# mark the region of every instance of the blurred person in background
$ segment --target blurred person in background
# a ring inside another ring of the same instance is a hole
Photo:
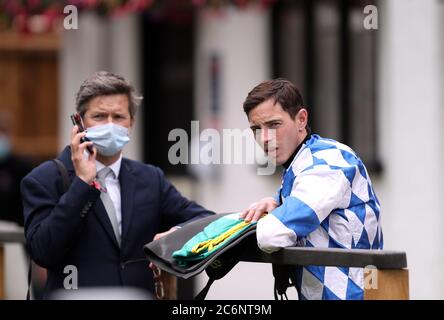
[[[13,222],[23,227],[23,208],[20,191],[20,181],[32,170],[34,161],[25,157],[17,155],[13,152],[12,139],[12,119],[11,114],[5,111],[0,111],[0,202],[2,207],[0,210],[0,220],[4,221]],[[33,288],[34,297],[40,297],[46,277],[46,270],[33,264],[34,283]]]
[[[122,150],[130,138],[135,119],[136,109],[141,99],[135,94],[134,89],[123,77],[104,71],[94,74],[83,82],[76,96],[76,109],[83,120],[86,131],[80,132],[77,125],[72,128],[70,145],[57,157],[67,169],[70,185],[66,192],[62,188],[62,176],[54,161],[45,162],[24,178],[21,187],[24,206],[25,234],[30,255],[38,264],[48,269],[48,278],[45,289],[45,298],[51,298],[51,293],[63,288],[72,289],[73,282],[78,289],[95,287],[104,288],[128,287],[141,288],[151,293],[155,291],[153,276],[143,250],[145,244],[175,230],[187,221],[214,214],[201,206],[183,197],[165,177],[161,169],[122,157]],[[71,272],[66,273],[67,267]]]
[[[24,157],[14,154],[12,146],[12,120],[10,114],[4,111],[0,111],[0,201],[1,205],[0,214],[0,220],[2,220],[14,222],[23,227],[23,209],[20,192],[20,182],[26,174],[30,172],[32,168],[32,162]]]
[[[276,196],[262,199],[250,205],[241,215],[248,221],[258,221],[257,230],[257,243],[263,251],[270,253],[289,246],[358,249],[383,249],[383,241],[380,216],[380,206],[365,165],[351,148],[339,142],[312,134],[308,124],[308,113],[298,89],[287,79],[274,79],[259,84],[249,93],[242,106],[257,140],[269,157],[273,158],[276,164],[284,167],[282,184]],[[364,285],[363,268],[345,268],[318,266],[295,267],[294,274],[300,299],[364,299]]]

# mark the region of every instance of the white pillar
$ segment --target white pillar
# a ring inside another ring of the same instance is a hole
[[[121,74],[135,86],[140,94],[140,61],[139,57],[140,43],[138,33],[137,16],[129,15],[121,18],[110,20],[106,18],[102,18],[93,13],[84,13],[79,16],[78,29],[64,30],[62,37],[62,45],[59,58],[60,97],[59,122],[59,149],[63,149],[69,143],[72,124],[69,117],[75,110],[75,96],[82,82],[96,71],[105,70]],[[141,160],[141,137],[142,121],[138,120],[140,116],[140,109],[136,119],[136,124],[131,137],[132,141],[125,148],[125,156],[137,160]]]
[[[200,121],[200,131],[210,124],[210,60],[212,55],[217,55],[220,60],[220,128],[237,128],[244,129],[250,127],[243,111],[242,104],[250,90],[262,81],[271,77],[270,70],[271,64],[270,11],[257,8],[243,10],[229,7],[218,14],[208,9],[200,11],[198,15],[195,63],[196,85],[196,115]],[[258,176],[256,170],[251,166],[233,164],[231,165],[218,165],[219,177],[215,179],[204,179],[199,182],[195,193],[198,201],[207,207],[218,212],[240,211],[252,202],[265,196],[274,194],[280,183],[280,177]],[[215,282],[208,295],[208,299],[273,299],[273,278],[270,264],[241,263],[227,276]],[[198,289],[202,288],[207,275],[199,278]]]
[[[126,15],[117,19],[113,19],[109,24],[109,30],[110,34],[109,39],[110,51],[109,49],[110,61],[110,71],[124,76],[135,88],[137,93],[140,95],[142,90],[141,83],[142,71],[140,55],[141,51],[141,41],[139,23],[137,15]],[[129,158],[140,161],[143,159],[142,148],[142,143],[143,123],[142,114],[144,111],[141,106],[135,116],[135,124],[131,133],[131,142],[124,148],[124,155]]]
[[[443,71],[443,31],[444,5],[441,1],[427,0],[394,0],[380,2],[379,13],[381,18],[378,33],[380,37],[379,54],[379,125],[381,152],[384,168],[383,176],[377,181],[376,190],[381,201],[385,249],[406,250],[410,274],[410,294],[412,299],[444,299],[444,275],[441,268],[444,263],[444,253],[442,249],[444,220],[442,201],[444,187],[443,180],[443,165],[444,161],[443,142]]]
[[[106,25],[104,20],[91,13],[87,13],[79,15],[78,29],[64,30],[62,34],[62,39],[59,60],[60,103],[59,116],[59,149],[61,150],[70,143],[70,139],[72,124],[69,115],[75,112],[75,96],[83,80],[96,71],[106,69],[108,66],[106,59],[107,55],[106,36]]]
[[[240,10],[230,7],[217,16],[210,10],[202,10],[198,16],[195,60],[196,70],[196,114],[200,124],[200,131],[209,125],[210,93],[210,57],[215,54],[219,56],[221,69],[220,74],[220,128],[237,128],[244,129],[249,128],[249,123],[243,111],[242,104],[250,90],[262,81],[270,78],[270,46],[269,29],[270,19],[268,11],[254,8],[247,10]],[[270,177],[258,176],[255,170],[250,166],[234,165],[219,165],[220,178],[217,184],[212,181],[202,181],[202,198],[211,208],[220,212],[238,210],[267,192],[264,188],[269,185]],[[206,182],[211,183],[211,187],[204,186]]]

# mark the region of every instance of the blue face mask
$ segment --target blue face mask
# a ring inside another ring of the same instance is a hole
[[[99,125],[87,128],[87,132],[86,136],[89,140],[93,142],[95,147],[97,148],[99,154],[106,156],[112,156],[120,152],[123,148],[130,140],[128,133],[128,129],[125,127],[111,123],[108,123],[103,125]]]
[[[9,138],[7,136],[1,135],[0,138],[0,160],[2,160],[6,158],[10,153],[11,147]]]

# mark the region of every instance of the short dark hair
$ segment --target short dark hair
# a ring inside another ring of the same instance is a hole
[[[261,83],[251,90],[248,95],[243,104],[243,109],[247,116],[249,116],[250,111],[263,102],[273,98],[275,104],[279,102],[285,112],[286,111],[293,120],[300,109],[305,108],[304,105],[302,96],[296,86],[288,80],[283,78],[276,78],[278,79],[268,80]]]
[[[76,96],[76,110],[83,117],[87,110],[87,104],[94,98],[100,96],[118,94],[126,94],[129,102],[129,112],[132,119],[133,119],[143,97],[136,95],[134,87],[123,77],[106,71],[100,71],[95,73],[83,82]]]

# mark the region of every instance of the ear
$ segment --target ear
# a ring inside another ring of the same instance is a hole
[[[297,113],[296,118],[296,120],[298,124],[300,130],[306,127],[308,120],[308,113],[306,109],[304,108],[303,108]]]

